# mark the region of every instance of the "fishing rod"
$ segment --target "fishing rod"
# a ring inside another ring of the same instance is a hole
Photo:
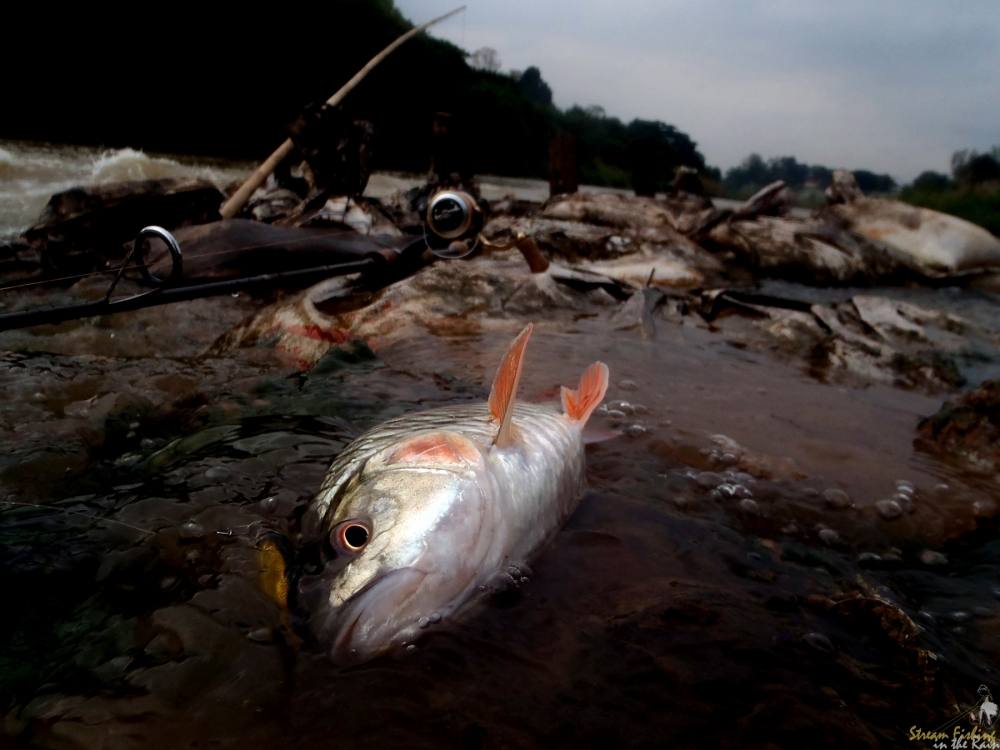
[[[103,273],[116,273],[103,297],[97,301],[4,313],[0,314],[0,331],[64,322],[88,317],[108,315],[250,289],[304,286],[337,276],[362,274],[368,283],[383,286],[413,273],[437,258],[451,260],[469,257],[481,247],[493,249],[517,248],[523,253],[533,273],[545,270],[547,262],[531,239],[519,234],[511,243],[493,243],[480,234],[485,222],[485,203],[460,190],[439,190],[429,198],[423,220],[423,237],[383,238],[351,234],[337,241],[334,248],[340,256],[357,256],[341,262],[218,280],[184,281],[184,255],[175,234],[159,226],[147,226],[140,230],[122,264],[118,267],[75,276],[29,282],[1,288],[6,293],[41,284],[72,280]],[[286,248],[298,242],[315,241],[319,235],[310,234],[299,238],[289,238],[188,256],[188,260],[251,250]],[[165,244],[170,258],[169,273],[156,274],[145,256],[149,240],[160,240]],[[151,288],[123,298],[111,297],[126,270],[138,270],[143,284]]]

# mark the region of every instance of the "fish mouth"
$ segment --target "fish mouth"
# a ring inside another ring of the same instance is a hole
[[[334,634],[330,655],[335,663],[349,665],[365,661],[393,648],[404,645],[414,638],[419,629],[418,621],[422,613],[419,593],[428,574],[412,567],[393,570],[377,579],[338,609],[329,622],[329,632]]]

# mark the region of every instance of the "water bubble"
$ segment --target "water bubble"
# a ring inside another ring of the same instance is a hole
[[[895,484],[898,491],[910,492],[911,495],[915,489],[913,483],[907,480],[897,480]]]
[[[802,639],[806,644],[820,652],[831,653],[835,652],[835,647],[829,638],[824,634],[817,632],[811,632],[804,635]]]
[[[610,418],[617,419],[623,419],[627,416],[624,412],[618,409],[609,409],[606,415]]]
[[[731,499],[737,497],[737,486],[729,483],[721,483],[716,489],[717,494],[724,498]]]
[[[919,556],[920,562],[925,565],[934,566],[944,565],[948,563],[947,557],[942,553],[936,551],[924,549]]]
[[[890,499],[884,499],[875,503],[875,507],[882,518],[889,520],[896,519],[902,515],[902,509],[897,501]]]
[[[951,488],[948,484],[944,483],[936,484],[933,489],[935,493],[942,494],[949,492]]]
[[[405,647],[405,651],[411,653],[416,652],[417,648],[415,644],[409,644]]]
[[[954,622],[959,623],[967,622],[971,617],[970,612],[958,610],[948,613],[948,618]]]
[[[638,390],[638,384],[634,380],[628,379],[624,379],[619,382],[619,386],[622,390],[627,391],[634,391]]]
[[[609,409],[617,410],[627,414],[633,414],[634,410],[633,405],[629,402],[625,400],[617,400],[609,402]]]
[[[760,512],[758,503],[754,500],[749,498],[745,498],[740,501],[739,506],[740,509],[745,512],[752,515],[759,515]]]
[[[276,512],[278,505],[278,498],[275,496],[270,496],[260,501],[260,505],[262,512],[270,514]]]
[[[838,533],[834,529],[824,528],[819,531],[818,535],[821,541],[828,545],[832,546],[840,543],[840,538]]]
[[[850,507],[851,500],[848,494],[843,490],[836,488],[827,488],[822,494],[826,506],[832,509],[842,509]]]
[[[647,429],[643,425],[639,423],[635,423],[626,427],[624,431],[627,436],[632,437],[638,437],[646,433]]]
[[[920,610],[917,614],[918,618],[932,624],[935,622],[935,618],[933,614],[926,610]]]

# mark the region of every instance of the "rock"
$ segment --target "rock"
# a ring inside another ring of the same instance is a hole
[[[988,474],[1000,470],[1000,380],[991,380],[964,394],[959,400],[946,402],[937,413],[921,420],[918,425],[915,445],[923,450],[959,460],[974,470]]]
[[[981,227],[950,215],[888,199],[863,197],[850,174],[837,170],[831,195],[834,201],[823,213],[850,231],[884,248],[885,254],[928,277],[949,277],[964,274],[1000,269],[1000,240]]]
[[[820,219],[804,220],[786,217],[760,216],[746,220],[734,214],[729,220],[716,224],[705,236],[706,246],[717,251],[727,250],[749,267],[766,275],[791,278],[809,284],[844,283],[888,277],[898,273],[902,267],[901,263],[867,240]]]
[[[131,241],[142,227],[152,224],[173,228],[192,223],[202,223],[218,217],[218,210],[225,197],[215,186],[204,180],[161,179],[130,182],[121,182],[67,190],[53,195],[39,219],[24,233],[24,240],[41,255],[43,266],[53,272],[62,273],[79,272],[99,267],[104,260],[119,260],[124,256],[123,243]]]

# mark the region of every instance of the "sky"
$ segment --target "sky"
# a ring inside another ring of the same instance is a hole
[[[791,155],[806,163],[890,173],[903,183],[927,169],[948,173],[952,152],[965,147],[983,151],[1000,144],[1000,0],[728,0],[464,0],[467,10],[430,31],[471,52],[484,46],[496,49],[504,70],[537,66],[553,90],[557,107],[598,105],[626,122],[636,117],[662,120],[690,134],[710,164],[728,169],[754,151],[765,157]],[[396,0],[397,8],[416,24],[456,8],[463,0]]]

